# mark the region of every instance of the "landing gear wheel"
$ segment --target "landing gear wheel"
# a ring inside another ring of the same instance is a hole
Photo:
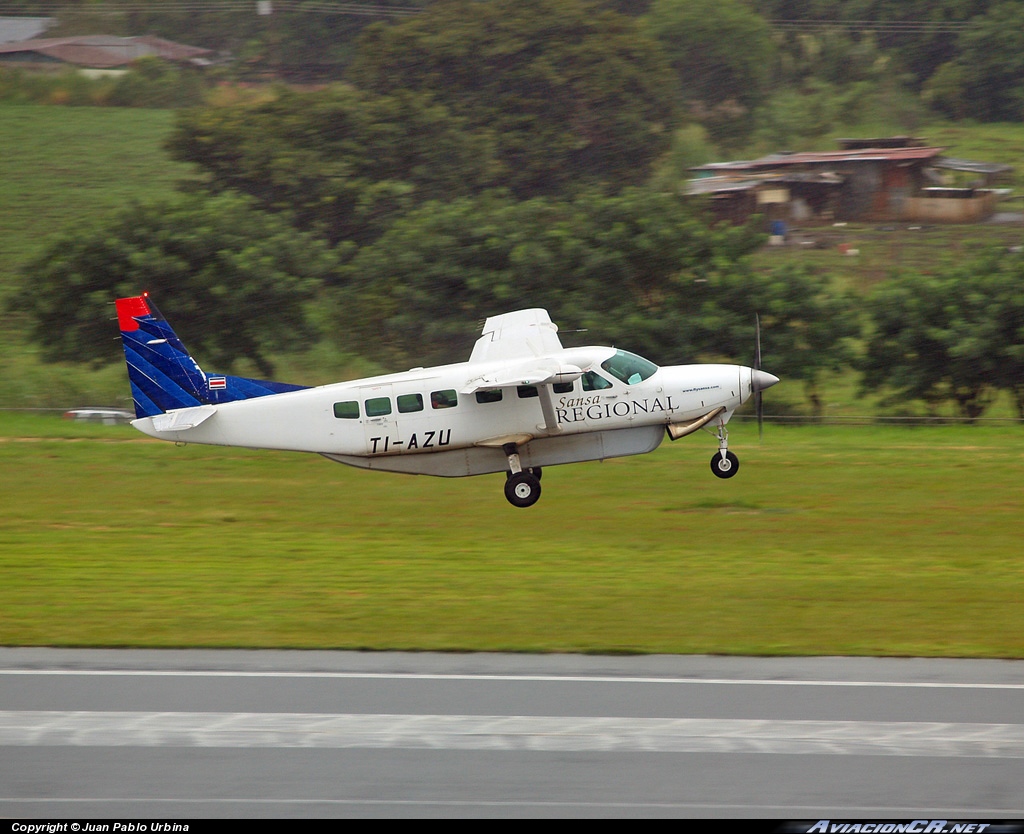
[[[513,505],[517,507],[528,507],[537,502],[541,493],[540,479],[529,472],[523,471],[507,478],[504,490],[506,499]]]
[[[710,463],[712,472],[718,477],[725,479],[730,478],[736,474],[739,468],[739,460],[735,454],[727,451],[724,461],[720,452],[716,452],[713,456]]]

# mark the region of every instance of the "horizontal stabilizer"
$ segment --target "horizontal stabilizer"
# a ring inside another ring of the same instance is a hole
[[[155,415],[152,419],[154,429],[159,432],[171,432],[188,430],[202,423],[217,412],[217,407],[210,405],[202,405],[200,406],[173,410],[165,413]]]

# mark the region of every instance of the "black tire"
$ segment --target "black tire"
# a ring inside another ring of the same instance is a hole
[[[540,481],[536,476],[524,471],[509,477],[506,481],[504,490],[506,499],[515,507],[529,507],[536,503],[541,493]]]
[[[725,460],[723,461],[721,453],[717,451],[713,456],[710,463],[712,472],[718,477],[725,479],[733,477],[738,472],[739,466],[739,461],[737,457],[734,453],[727,451]]]

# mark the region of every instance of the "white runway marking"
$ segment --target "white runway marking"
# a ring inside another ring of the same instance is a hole
[[[27,669],[0,669],[0,676],[118,677],[250,678],[408,680],[539,682],[580,682],[603,683],[713,685],[804,687],[841,687],[951,689],[1023,690],[1024,683],[973,683],[930,681],[894,681],[712,678],[604,676],[578,675],[455,674],[274,671],[192,670],[115,670]]]
[[[741,752],[749,753],[1024,758],[1024,725],[973,723],[573,717],[271,713],[42,711],[0,711],[0,746],[260,747],[373,748],[552,751]]]

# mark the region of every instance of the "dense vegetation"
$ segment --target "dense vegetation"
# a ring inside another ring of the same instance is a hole
[[[812,146],[847,126],[914,130],[932,107],[947,115],[1019,121],[1024,117],[1020,4],[1003,2],[760,2],[693,0],[603,3],[592,0],[439,0],[381,7],[382,12],[423,7],[419,14],[379,21],[313,13],[299,3],[274,4],[284,13],[262,19],[215,8],[188,20],[170,13],[128,11],[104,22],[232,52],[239,59],[201,78],[148,61],[116,83],[0,76],[0,97],[59,102],[198,104],[180,113],[167,149],[200,174],[185,194],[147,202],[63,234],[26,265],[23,288],[11,301],[49,357],[92,361],[107,354],[96,327],[111,296],[145,286],[194,312],[188,297],[252,299],[249,333],[209,333],[197,322],[189,338],[218,362],[253,361],[265,375],[285,332],[323,338],[348,355],[367,350],[396,361],[458,358],[481,315],[522,305],[546,306],[566,330],[587,329],[589,341],[625,341],[659,361],[749,355],[754,313],[772,336],[773,371],[805,382],[812,407],[821,410],[816,384],[825,369],[858,366],[868,387],[978,417],[998,391],[1009,391],[1021,411],[1019,344],[1024,343],[1024,308],[1017,257],[989,252],[970,265],[940,263],[930,276],[894,273],[867,298],[855,299],[827,273],[789,264],[755,270],[750,258],[764,239],[757,229],[714,228],[699,206],[675,196],[688,165],[718,155]],[[251,92],[209,84],[268,76],[344,80],[310,90],[264,85]],[[60,31],[90,31],[98,4],[68,2]],[[960,301],[969,267],[971,301]]]
[[[207,84],[280,78],[295,82],[351,80],[367,88],[443,90],[438,81],[455,82],[449,100],[469,92],[467,105],[497,87],[534,82],[526,97],[548,96],[548,110],[569,104],[564,113],[573,113],[569,90],[592,102],[595,91],[608,94],[602,105],[619,107],[618,120],[644,104],[643,88],[666,84],[652,63],[667,59],[676,79],[668,84],[687,119],[700,125],[723,150],[738,150],[755,142],[787,145],[821,138],[833,128],[888,112],[911,131],[930,110],[958,119],[1022,121],[1024,113],[1024,7],[1015,0],[586,0],[551,0],[508,5],[478,1],[465,10],[447,0],[391,0],[353,4],[277,0],[273,15],[255,15],[255,5],[210,1],[205,11],[184,11],[119,0],[63,0],[50,35],[150,33],[214,50],[217,63],[203,74]],[[199,100],[203,81],[193,73],[148,69],[127,79],[90,81],[70,75],[46,82],[0,72],[0,98],[68,103],[178,105]],[[549,52],[526,72],[480,72],[524,41]],[[606,57],[616,38],[637,88],[613,84]],[[0,4],[3,13],[52,14],[55,3],[12,0]],[[501,110],[493,126],[524,128],[514,110]],[[619,23],[606,29],[603,18],[620,12]],[[583,8],[583,18],[565,14],[570,7]]]

